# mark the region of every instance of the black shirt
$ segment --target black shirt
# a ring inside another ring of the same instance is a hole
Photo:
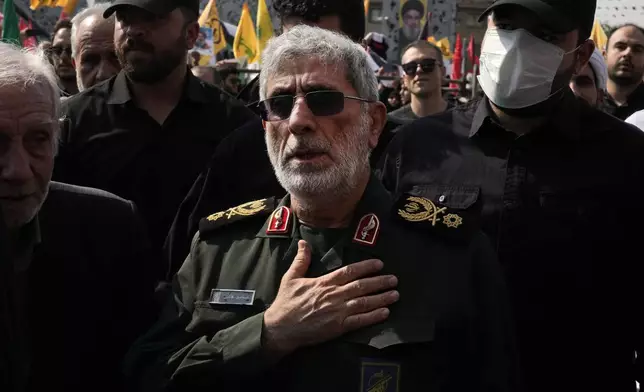
[[[219,142],[229,133],[255,116],[240,103],[218,88],[207,84],[188,72],[183,95],[175,108],[161,125],[136,105],[132,98],[125,73],[121,72],[116,76],[65,101],[64,112],[67,121],[63,132],[61,149],[56,162],[54,178],[60,181],[103,189],[135,202],[147,224],[155,249],[161,248],[177,209],[196,178],[206,165]]]
[[[629,96],[626,103],[620,106],[613,99],[608,92],[605,92],[602,107],[604,111],[622,120],[626,119],[636,112],[644,109],[644,81]]]
[[[483,229],[492,239],[506,273],[515,317],[526,391],[634,391],[634,350],[644,348],[644,297],[641,252],[643,209],[641,199],[644,182],[644,135],[641,131],[579,101],[568,90],[545,126],[521,138],[499,126],[487,102],[483,100],[434,117],[426,117],[402,129],[390,144],[378,170],[386,187],[394,193],[407,192],[431,198],[480,221]],[[644,381],[641,367],[637,376]]]

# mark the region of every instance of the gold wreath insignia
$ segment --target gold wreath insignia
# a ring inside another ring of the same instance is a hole
[[[433,226],[435,226],[436,222],[440,215],[446,211],[446,208],[438,208],[431,200],[424,198],[411,196],[407,198],[408,203],[403,208],[398,210],[398,214],[404,219],[412,222],[431,221]]]
[[[458,215],[454,214],[448,214],[443,217],[443,222],[447,227],[452,228],[457,228],[463,223],[463,219]]]
[[[250,202],[234,207],[222,212],[218,212],[207,217],[207,221],[215,221],[225,217],[229,219],[234,216],[238,215],[243,216],[251,216],[256,214],[266,208],[266,199],[262,199],[264,200],[259,200]]]

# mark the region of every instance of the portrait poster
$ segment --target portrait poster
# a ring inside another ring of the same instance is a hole
[[[197,52],[199,55],[193,54],[199,65],[206,66],[210,65],[211,66],[215,65],[216,59],[214,52],[213,33],[213,29],[209,27],[200,27],[199,33],[192,52]]]
[[[426,21],[428,13],[427,6],[427,0],[401,0],[400,5],[398,19],[399,17],[399,46],[401,50],[409,44],[417,40]]]

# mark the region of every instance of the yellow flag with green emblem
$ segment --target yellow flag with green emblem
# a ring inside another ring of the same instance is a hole
[[[606,33],[597,19],[595,19],[591,33],[590,39],[594,41],[596,46],[600,51],[606,49],[608,39]]]
[[[216,4],[216,0],[210,0],[200,16],[198,22],[200,27],[212,28],[213,44],[213,54],[217,54],[227,46],[223,30],[223,26],[220,21]]]
[[[236,59],[246,57],[249,64],[259,61],[258,41],[248,5],[244,3],[241,14],[234,41],[233,48],[234,55]]]
[[[260,57],[268,41],[273,35],[273,26],[270,15],[265,0],[258,0],[257,21],[257,28],[258,48]]]

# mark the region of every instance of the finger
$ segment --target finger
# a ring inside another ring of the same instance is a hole
[[[385,321],[389,317],[390,311],[386,308],[380,308],[367,313],[358,314],[349,316],[344,320],[343,325],[344,332],[352,331]]]
[[[289,280],[304,277],[310,265],[311,253],[310,247],[308,246],[307,242],[303,240],[298,240],[298,250],[296,255],[292,263],[287,271],[284,275],[282,279],[285,280]]]
[[[399,293],[396,291],[390,291],[372,296],[365,296],[353,299],[345,303],[350,315],[360,314],[369,312],[380,308],[384,308],[398,301],[399,299]]]
[[[343,286],[340,291],[344,298],[351,299],[360,297],[374,293],[391,289],[397,286],[398,280],[394,275],[387,275],[383,276],[379,276],[361,279],[350,282]]]
[[[337,285],[344,285],[359,278],[373,274],[381,270],[384,265],[382,261],[375,259],[370,259],[345,266],[324,276],[327,283]]]

